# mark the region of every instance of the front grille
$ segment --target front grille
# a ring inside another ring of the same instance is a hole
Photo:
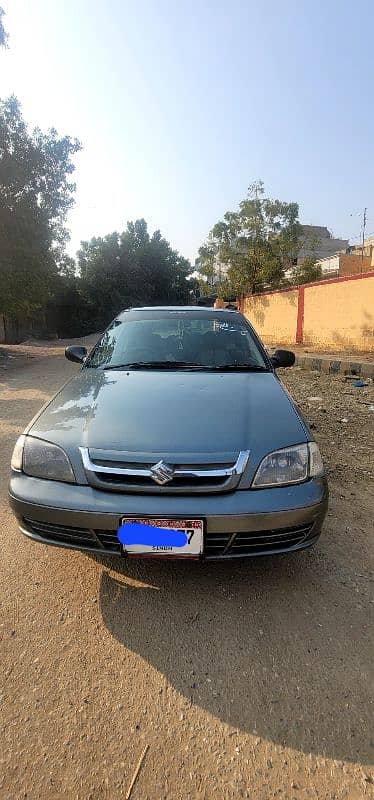
[[[166,464],[161,460],[156,464],[148,460],[143,462],[132,462],[94,457],[87,448],[80,448],[82,460],[88,482],[97,489],[138,493],[171,494],[177,493],[182,494],[225,492],[236,490],[249,458],[249,451],[240,451],[234,463],[226,463]],[[161,468],[160,476],[156,471]]]
[[[204,553],[207,558],[220,558],[256,555],[280,552],[291,550],[313,536],[313,523],[308,525],[279,529],[231,534],[207,534]],[[32,520],[25,517],[23,521],[27,530],[41,537],[48,542],[104,552],[121,554],[122,549],[117,537],[117,530],[93,529],[70,526],[66,526]]]
[[[121,553],[122,549],[121,545],[117,537],[117,531],[113,530],[113,531],[108,530],[96,529],[95,532],[100,543],[101,547],[112,552]]]
[[[55,524],[36,521],[25,517],[24,520],[27,529],[46,540],[58,544],[65,544],[71,546],[93,549],[100,551],[109,551],[115,553],[121,553],[121,546],[117,538],[117,532],[113,530],[93,529],[59,525]]]
[[[205,551],[206,555],[211,556],[221,556],[225,551],[232,537],[230,534],[209,535],[209,533],[206,537]]]
[[[300,544],[309,537],[312,530],[313,524],[292,527],[285,529],[275,529],[263,531],[255,531],[233,534],[223,534],[207,535],[206,540],[205,553],[207,557],[227,557],[251,555],[281,552],[291,549]]]
[[[145,490],[155,490],[155,484],[150,478],[144,477],[126,476],[125,482],[122,475],[114,473],[110,474],[106,473],[95,472],[94,474],[98,482],[105,483],[109,489],[114,484],[117,489],[122,487],[125,490],[142,488]],[[171,482],[167,486],[163,487],[163,491],[184,489],[188,492],[191,488],[192,492],[197,486],[201,489],[209,489],[213,487],[223,487],[227,480],[226,478],[207,477],[201,478],[197,478],[193,480],[175,476]]]

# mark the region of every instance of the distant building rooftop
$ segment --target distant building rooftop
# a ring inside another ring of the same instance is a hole
[[[349,245],[349,239],[334,238],[326,226],[302,225],[304,240],[303,244],[298,255],[298,264],[300,264],[308,257],[315,257],[318,259],[322,259],[338,253],[345,253]]]

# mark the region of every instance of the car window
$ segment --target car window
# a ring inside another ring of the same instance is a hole
[[[119,366],[142,362],[179,362],[210,368],[222,366],[249,366],[267,368],[265,360],[250,329],[239,316],[231,319],[225,319],[211,315],[200,319],[178,314],[162,317],[153,316],[150,318],[132,317],[130,313],[123,321],[115,320],[103,335],[86,363],[87,367]]]

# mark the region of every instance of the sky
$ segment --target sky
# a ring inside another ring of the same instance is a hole
[[[125,228],[127,220],[145,217],[151,230],[159,228],[175,248],[193,262],[211,227],[246,196],[248,184],[262,178],[267,195],[300,204],[300,222],[327,226],[335,236],[359,241],[363,211],[367,207],[367,235],[374,234],[374,50],[372,40],[374,4],[371,0],[265,0],[187,0],[100,0],[0,0],[5,11],[4,24],[9,34],[9,49],[0,53],[0,98],[14,93],[20,100],[27,123],[78,137],[84,149],[75,157],[76,203],[67,220],[71,233],[70,252],[74,255],[81,241]]]

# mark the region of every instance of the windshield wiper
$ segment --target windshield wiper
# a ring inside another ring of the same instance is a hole
[[[166,360],[164,361],[133,362],[115,365],[116,364],[101,365],[101,369],[106,370],[139,369],[137,370],[148,369],[162,369],[169,370],[183,368],[200,368],[200,365],[192,362]]]
[[[204,367],[204,369],[216,371],[232,371],[239,370],[237,371],[260,372],[269,372],[268,368],[264,366],[254,365],[246,363],[239,363],[235,364],[223,364],[216,366],[208,366]]]
[[[102,370],[143,370],[150,369],[163,370],[184,369],[194,371],[230,371],[269,372],[267,367],[245,363],[213,365],[208,365],[200,364],[195,362],[177,361],[165,360],[167,361],[155,361],[133,362],[118,364],[106,364],[98,366]]]

